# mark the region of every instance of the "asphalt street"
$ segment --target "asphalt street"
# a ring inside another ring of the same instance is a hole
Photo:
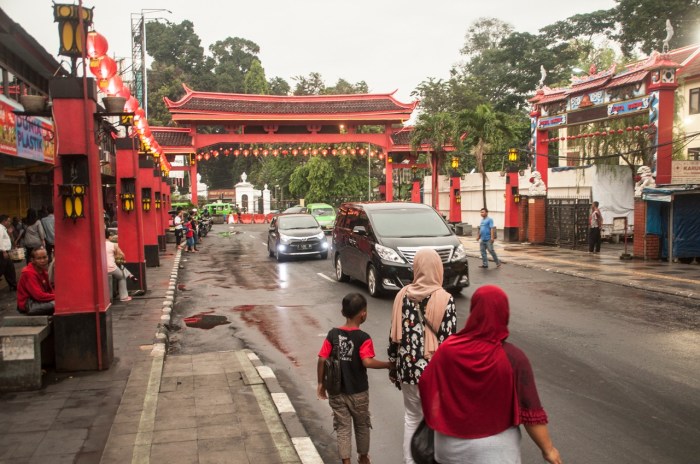
[[[456,298],[460,327],[466,320],[471,293],[487,282],[501,286],[509,294],[511,306],[510,340],[524,350],[532,362],[542,400],[549,415],[552,435],[566,462],[583,463],[691,463],[700,455],[700,370],[698,366],[700,343],[697,301],[509,264],[499,269],[478,270],[478,260],[470,258],[472,285]],[[217,225],[197,254],[185,255],[181,272],[182,292],[175,307],[170,348],[172,354],[193,354],[250,347],[274,370],[325,462],[337,460],[329,406],[315,397],[315,370],[317,352],[328,329],[345,321],[340,314],[340,299],[351,290],[368,294],[362,284],[335,282],[331,258],[294,259],[280,264],[267,256],[266,225]],[[373,427],[371,453],[379,463],[401,463],[402,401],[400,393],[388,381],[385,371],[370,371],[370,390]],[[375,299],[369,298],[369,318],[363,329],[373,336],[378,359],[386,356],[392,296]],[[524,436],[523,441],[523,462],[541,462],[537,448]]]

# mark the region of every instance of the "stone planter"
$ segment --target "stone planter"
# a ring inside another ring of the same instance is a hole
[[[46,107],[47,97],[40,95],[20,95],[20,102],[24,108],[24,111],[30,113],[40,113],[44,111]]]

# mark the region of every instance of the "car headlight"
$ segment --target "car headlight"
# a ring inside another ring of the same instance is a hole
[[[323,240],[325,237],[325,235],[323,231],[321,231],[321,232],[314,236],[314,238],[318,238],[316,239]]]
[[[403,263],[405,262],[394,249],[377,244],[375,244],[375,249],[381,259],[398,263]]]
[[[461,244],[455,248],[452,258],[452,261],[457,261],[463,259],[467,256],[467,254],[466,250],[462,244]]]
[[[289,236],[281,233],[279,235],[280,243],[284,244],[288,244],[291,240],[293,238]]]

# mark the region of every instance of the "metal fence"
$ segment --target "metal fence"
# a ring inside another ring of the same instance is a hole
[[[546,209],[545,243],[551,245],[570,248],[574,249],[587,247],[588,217],[590,212],[591,204],[590,198],[586,197],[574,197],[572,198],[547,198]]]

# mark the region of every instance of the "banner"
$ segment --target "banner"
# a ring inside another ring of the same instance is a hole
[[[16,126],[15,120],[17,116],[12,112],[17,109],[17,108],[6,102],[6,97],[0,95],[0,153],[11,155],[17,155]]]

